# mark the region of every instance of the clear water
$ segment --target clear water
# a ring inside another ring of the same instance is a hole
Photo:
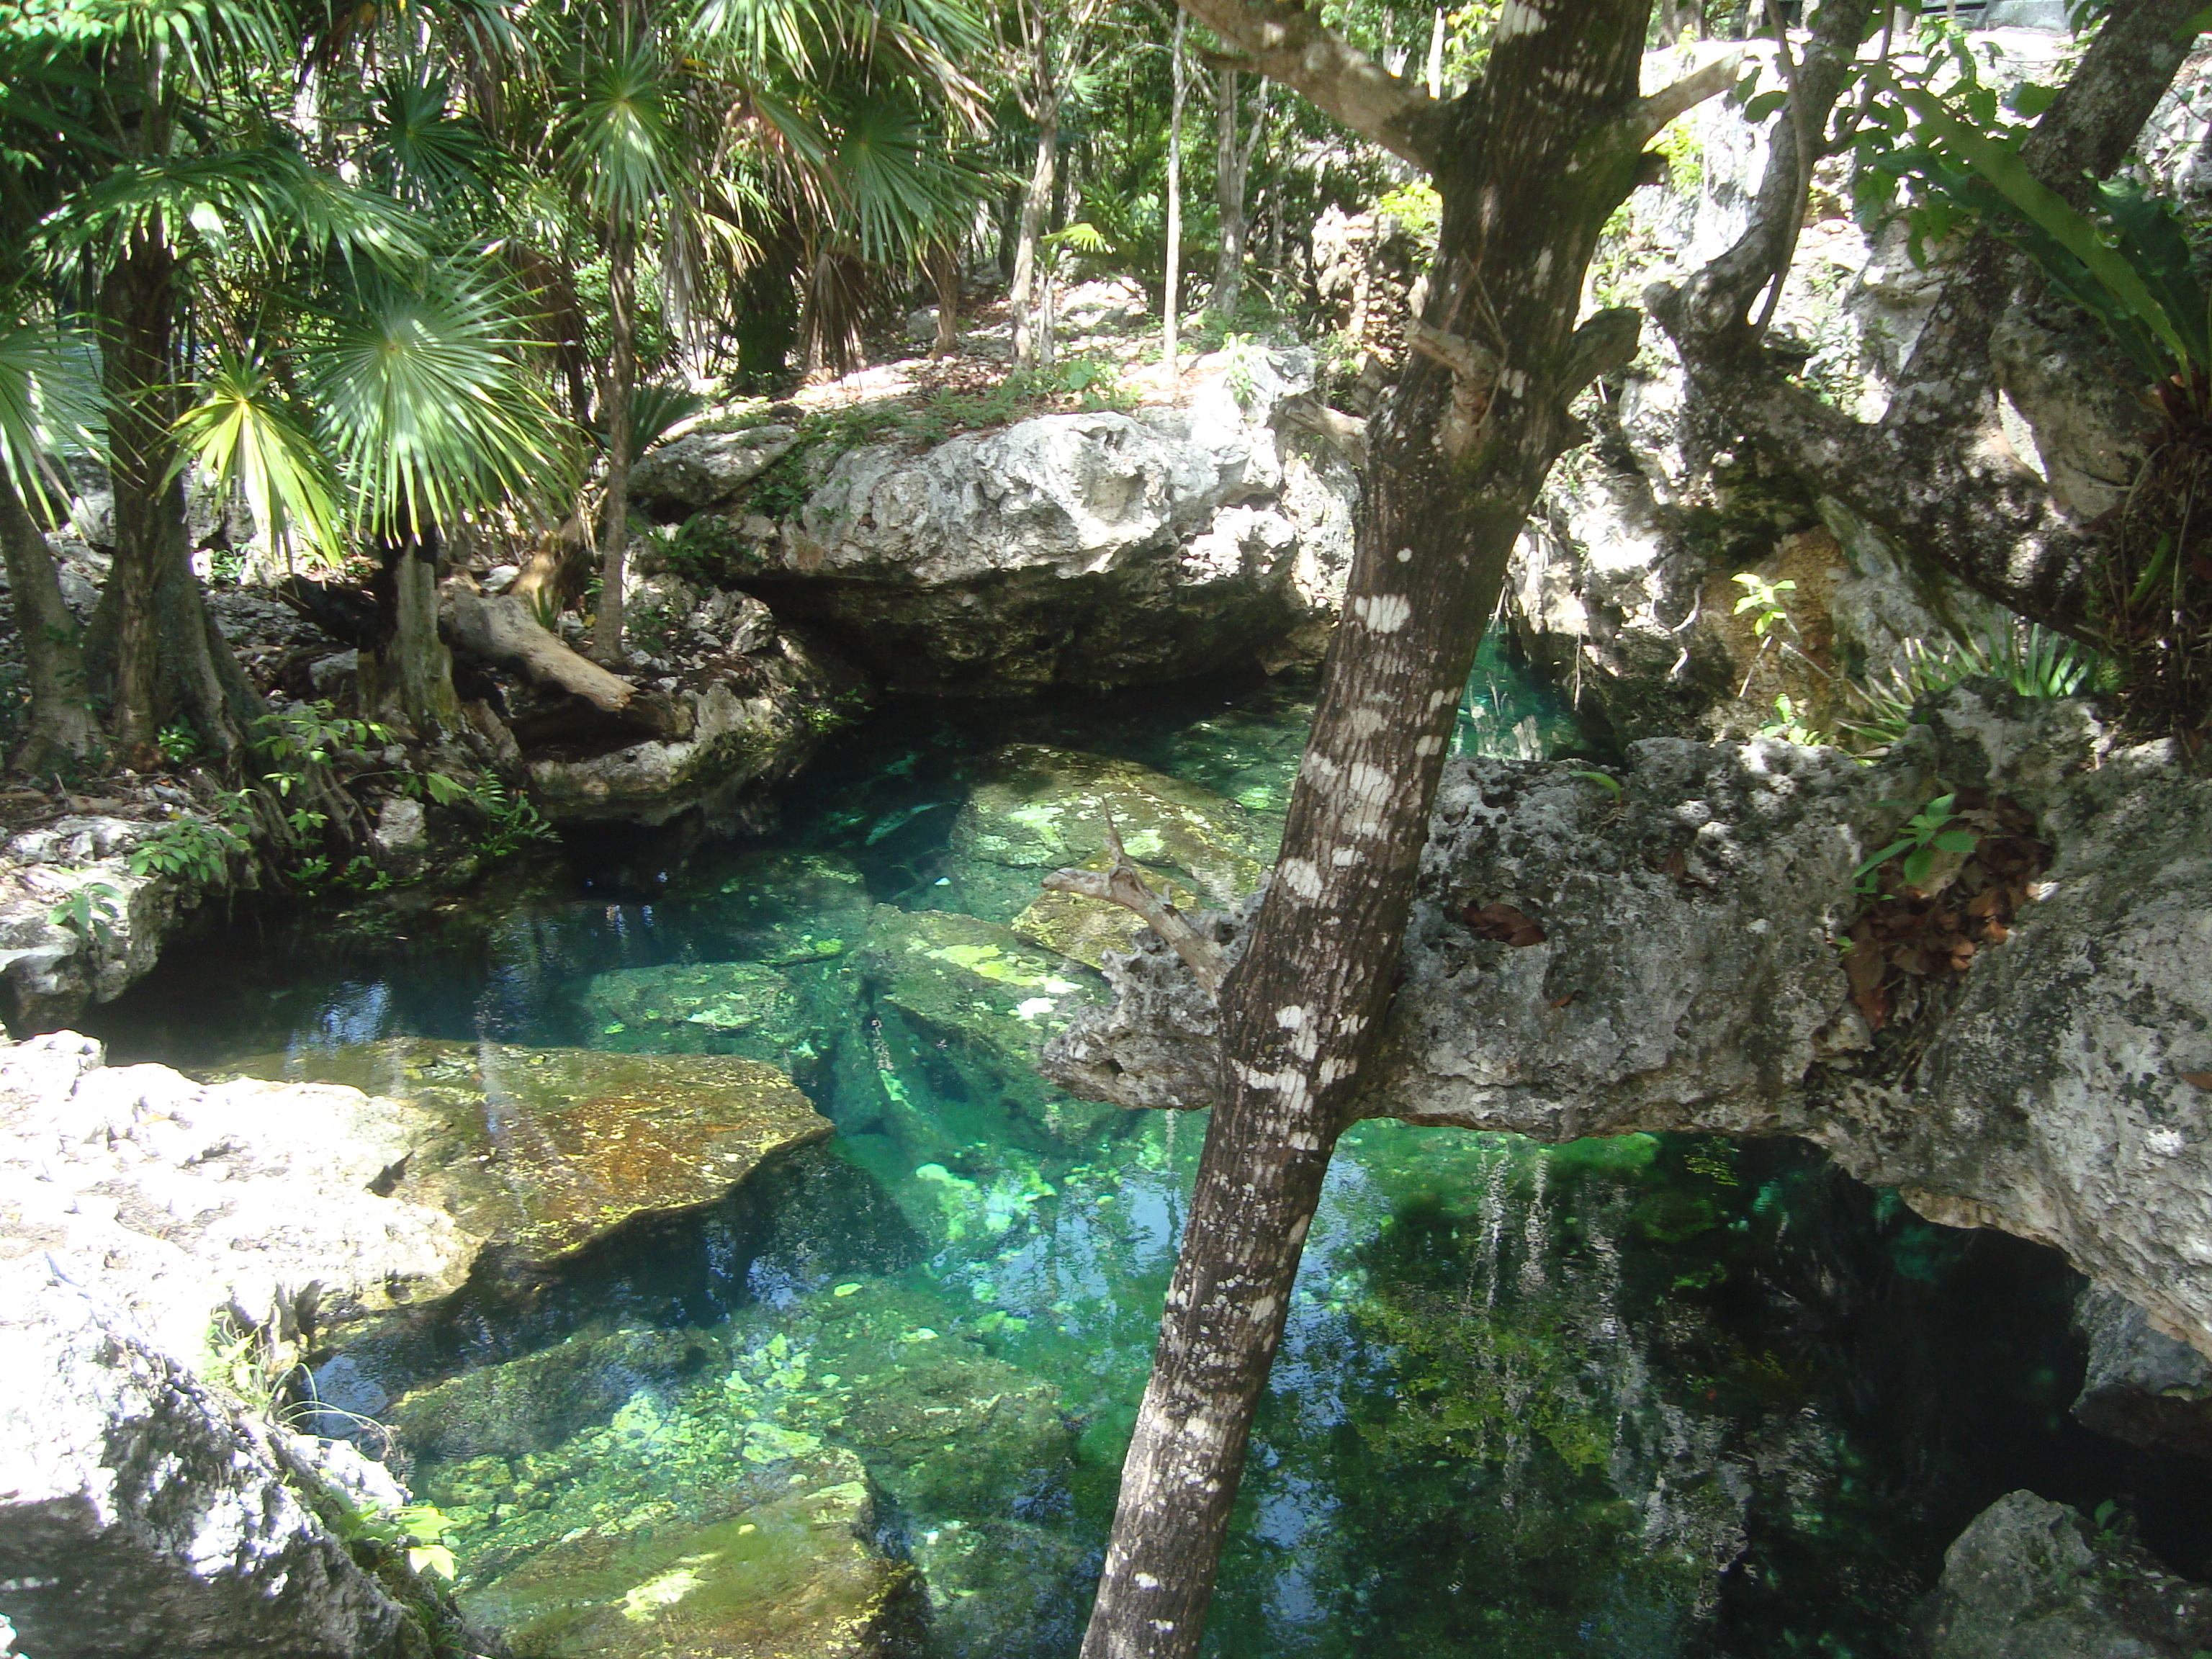
[[[1068,1656],[1075,1649],[1177,1238],[1203,1120],[1086,1111],[1015,1075],[981,1031],[946,1024],[868,965],[869,940],[906,914],[957,908],[1003,923],[1030,889],[955,850],[953,821],[999,744],[1035,741],[1139,761],[1237,802],[1260,843],[1276,832],[1308,711],[1297,687],[1228,685],[999,708],[886,713],[823,759],[757,833],[695,844],[629,832],[574,844],[567,865],[478,907],[406,908],[270,930],[181,958],[104,1018],[119,1054],[205,1068],[276,1050],[305,1076],[334,1048],[400,1035],[672,1051],[765,1052],[788,1066],[841,1133],[758,1180],[717,1213],[610,1240],[553,1281],[488,1285],[335,1357],[325,1393],[406,1423],[410,1388],[511,1387],[401,1445],[418,1491],[452,1513],[471,1595],[496,1614],[503,1576],[579,1532],[681,1533],[720,1470],[772,1474],[842,1445],[860,1456],[878,1493],[877,1540],[927,1576],[933,1655]],[[1207,1640],[1217,1656],[1898,1655],[1946,1543],[1979,1507],[2020,1485],[2086,1505],[2120,1497],[2184,1565],[2212,1547],[2174,1474],[2078,1431],[2064,1415],[2081,1368],[2064,1322],[2074,1281],[2054,1256],[1999,1236],[1938,1230],[1838,1175],[1806,1146],[1649,1136],[1565,1147],[1374,1121],[1347,1134],[1329,1179],[1252,1455]],[[1491,663],[1479,678],[1462,744],[1530,754],[1572,740],[1567,714]],[[734,988],[781,998],[775,1021],[683,1018]]]

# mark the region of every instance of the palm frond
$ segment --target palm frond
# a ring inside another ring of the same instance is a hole
[[[558,422],[526,370],[514,295],[484,269],[449,261],[434,264],[420,289],[372,277],[331,320],[329,333],[307,356],[308,375],[329,444],[358,498],[356,514],[373,533],[410,535],[538,489],[556,495],[570,471]]]
[[[179,467],[192,460],[226,492],[234,489],[243,493],[257,522],[289,561],[295,535],[317,562],[335,563],[342,553],[334,482],[327,456],[281,393],[265,367],[258,361],[226,354],[199,385],[198,397],[173,428],[179,444]]]
[[[382,79],[374,89],[362,126],[366,161],[378,184],[393,197],[430,209],[467,197],[489,197],[501,158],[477,121],[453,115],[453,91],[447,76],[431,70],[419,69]]]
[[[20,320],[0,327],[0,464],[21,497],[52,513],[62,505],[46,465],[47,458],[71,449],[97,450],[103,422],[102,396],[88,342],[72,333]]]

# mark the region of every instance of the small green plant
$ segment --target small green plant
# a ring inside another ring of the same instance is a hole
[[[1981,839],[1978,831],[1960,823],[1955,810],[1956,793],[1947,793],[1930,801],[1910,819],[1895,841],[1865,861],[1855,872],[1857,892],[1870,896],[1876,891],[1876,873],[1889,860],[1901,856],[1900,876],[1906,885],[1917,889],[1929,879],[1939,854],[1970,853]]]
[[[1786,693],[1777,696],[1775,705],[1776,719],[1759,726],[1757,735],[1765,738],[1778,738],[1802,746],[1814,747],[1826,745],[1829,741],[1828,737],[1808,722],[1805,711],[1800,710]]]
[[[457,1575],[458,1565],[454,1552],[447,1540],[454,1525],[437,1507],[428,1504],[413,1504],[387,1508],[355,1505],[340,1499],[343,1506],[338,1529],[344,1539],[367,1540],[404,1551],[410,1570],[451,1580]]]
[[[262,733],[256,744],[272,764],[272,780],[280,793],[288,794],[310,766],[326,766],[343,750],[359,750],[390,742],[390,729],[374,721],[337,715],[333,703],[325,699],[310,705],[301,705],[264,715],[258,723]]]
[[[127,860],[132,873],[143,877],[160,875],[214,886],[224,879],[231,857],[249,849],[246,839],[228,823],[192,816],[180,816],[169,821],[131,849]]]
[[[48,921],[73,932],[85,945],[105,945],[112,940],[115,924],[123,919],[122,894],[108,882],[90,882],[79,886],[48,911]]]
[[[1249,335],[1232,331],[1224,337],[1222,349],[1228,361],[1224,380],[1240,409],[1249,409],[1256,395],[1258,369],[1265,363],[1265,349],[1256,345]]]
[[[179,722],[162,727],[158,735],[158,745],[164,758],[173,766],[181,766],[198,758],[202,752],[202,746],[197,735],[188,725]]]
[[[1904,642],[1900,661],[1865,685],[1848,688],[1862,713],[1841,723],[1844,732],[1865,754],[1878,755],[1902,740],[1911,726],[1915,708],[1970,678],[1994,678],[2009,685],[2018,695],[2039,700],[2072,696],[2100,678],[2104,666],[2096,654],[2067,637],[2036,624],[2008,620],[1996,623],[1978,640],[1947,639],[1931,649],[1917,640]]]
[[[557,839],[556,830],[543,817],[527,796],[510,792],[495,778],[486,778],[471,792],[470,798],[486,819],[486,829],[477,848],[486,857],[496,859],[507,856],[530,844]]]
[[[1771,582],[1750,571],[1735,574],[1731,580],[1747,589],[1733,607],[1733,614],[1753,613],[1751,625],[1754,636],[1765,641],[1776,624],[1791,625],[1781,596],[1796,590],[1794,579]]]

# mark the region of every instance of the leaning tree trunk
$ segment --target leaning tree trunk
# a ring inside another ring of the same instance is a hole
[[[19,770],[35,773],[90,755],[100,747],[102,734],[91,708],[78,624],[63,599],[52,550],[23,503],[6,468],[0,466],[0,552],[3,554],[24,659],[30,703],[27,729],[10,763]]]
[[[1625,367],[1636,348],[1637,313],[1607,311],[1575,327],[1580,288],[1602,223],[1632,187],[1644,145],[1674,112],[1725,84],[1729,67],[1648,100],[1636,96],[1649,0],[1520,0],[1478,85],[1398,135],[1431,168],[1444,208],[1425,315],[1409,329],[1415,348],[1391,402],[1370,428],[1372,453],[1358,556],[1274,875],[1241,957],[1218,993],[1224,1069],[1154,1362],[1126,1463],[1111,1543],[1083,1651],[1086,1659],[1176,1659],[1196,1652],[1256,1404],[1264,1389],[1324,1174],[1388,1002],[1435,793],[1474,652],[1527,513],[1555,457],[1582,437],[1567,404],[1594,377]],[[1307,17],[1271,6],[1251,33],[1283,52],[1290,80],[1318,61],[1284,39]],[[1233,1],[1192,0],[1192,10],[1235,44],[1250,15]]]
[[[601,541],[601,590],[594,618],[593,653],[602,664],[618,667],[624,657],[624,592],[629,525],[628,493],[632,448],[631,408],[635,379],[635,246],[628,227],[617,227],[612,240],[609,283],[610,359],[605,401],[608,456]]]
[[[1036,348],[1033,310],[1039,276],[1040,249],[1045,218],[1051,200],[1056,167],[1059,106],[1057,91],[1047,91],[1039,96],[1036,112],[1037,138],[1031,174],[1022,200],[1009,302],[1012,316],[1013,351],[1018,363],[1030,364]]]

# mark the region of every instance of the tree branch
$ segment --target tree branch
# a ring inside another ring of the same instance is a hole
[[[1140,916],[1182,959],[1211,997],[1218,994],[1225,969],[1218,946],[1199,933],[1176,908],[1148,888],[1140,872],[1128,858],[1109,811],[1105,816],[1105,833],[1112,865],[1103,872],[1065,867],[1044,877],[1042,884],[1045,889],[1097,899],[1127,908]]]
[[[1726,90],[1736,79],[1742,60],[1740,52],[1729,52],[1641,100],[1631,118],[1632,126],[1639,133],[1638,143],[1648,143],[1668,125],[1705,100]]]
[[[1426,173],[1436,169],[1434,129],[1443,106],[1417,82],[1391,74],[1320,22],[1319,13],[1268,0],[1181,0],[1185,12],[1208,27],[1237,54],[1232,66],[1257,72],[1302,93],[1324,112]]]

